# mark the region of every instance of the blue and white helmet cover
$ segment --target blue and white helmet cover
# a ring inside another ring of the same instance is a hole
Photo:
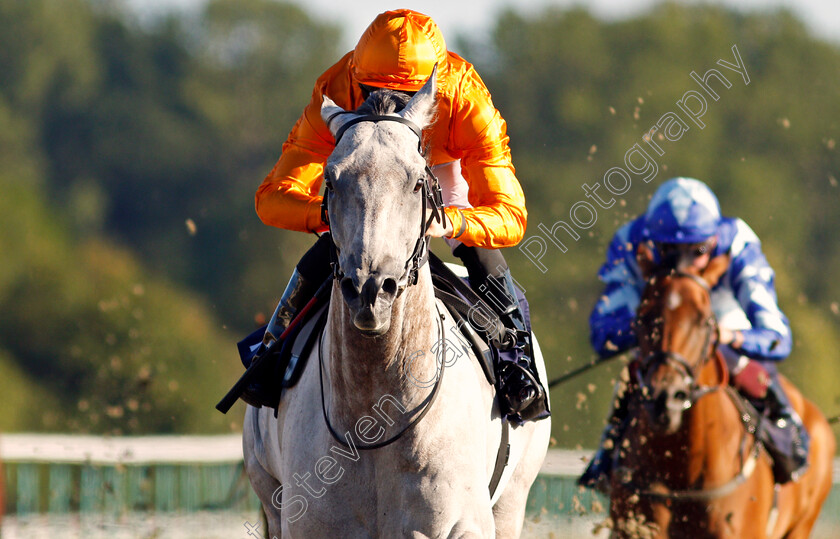
[[[705,183],[693,178],[677,177],[667,181],[660,186],[652,197],[645,215],[645,235],[653,241],[667,243],[701,243],[714,235],[721,220],[721,214],[719,202],[714,194]]]

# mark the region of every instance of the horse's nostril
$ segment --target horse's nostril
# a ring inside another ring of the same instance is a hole
[[[391,278],[386,278],[382,285],[382,291],[389,296],[396,296],[397,290],[397,283],[395,279]]]
[[[687,394],[685,391],[679,390],[674,393],[674,399],[679,400],[687,400]]]
[[[350,277],[346,277],[342,279],[340,284],[342,293],[347,301],[352,301],[359,297],[359,292]]]

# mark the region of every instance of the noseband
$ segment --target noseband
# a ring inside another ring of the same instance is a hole
[[[676,368],[689,383],[689,392],[683,404],[683,410],[689,409],[700,398],[720,388],[719,386],[704,386],[697,383],[697,372],[711,357],[708,352],[713,338],[716,345],[719,334],[717,323],[713,314],[704,320],[706,332],[700,358],[692,364],[683,355],[673,351],[657,350],[652,352],[642,359],[640,367],[637,371],[637,381],[642,392],[642,398],[647,401],[652,401],[653,389],[646,379],[651,369],[663,364],[667,364]],[[682,277],[689,278],[701,287],[709,297],[711,292],[709,285],[699,276],[684,272],[676,272],[673,277]]]
[[[426,175],[420,186],[422,193],[421,201],[422,209],[420,228],[420,234],[415,244],[414,250],[404,266],[404,272],[399,281],[397,296],[401,294],[407,286],[412,286],[418,282],[420,268],[427,262],[428,258],[430,237],[426,235],[427,231],[433,220],[442,223],[444,218],[442,197],[439,181],[427,163],[425,167]],[[422,142],[422,130],[417,124],[399,116],[367,114],[358,116],[349,120],[338,129],[335,136],[336,145],[349,127],[362,122],[374,122],[390,121],[403,124],[409,127],[418,137],[418,151],[423,157]],[[336,245],[330,233],[331,265],[333,269],[333,275],[336,280],[342,279],[346,273],[341,269],[338,255],[340,251]],[[328,201],[334,191],[330,181],[325,176],[326,191],[322,199],[321,210],[322,221],[329,226]],[[326,122],[328,126],[335,117],[342,114],[356,114],[350,111],[338,111],[329,116]],[[431,215],[426,215],[430,211]]]

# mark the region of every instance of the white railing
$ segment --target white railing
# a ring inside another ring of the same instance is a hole
[[[9,462],[29,462],[108,465],[121,464],[125,465],[195,463],[227,463],[243,461],[241,434],[209,436],[155,436],[121,437],[43,434],[0,434],[0,459]]]

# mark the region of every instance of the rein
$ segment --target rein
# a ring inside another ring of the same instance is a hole
[[[442,223],[444,218],[442,196],[439,181],[427,163],[425,169],[426,175],[421,184],[422,195],[421,199],[422,209],[420,228],[420,234],[411,255],[404,265],[404,272],[400,279],[397,296],[401,294],[407,286],[411,286],[417,283],[419,278],[419,269],[428,261],[430,236],[425,235],[433,220]],[[423,156],[422,145],[422,130],[417,124],[399,116],[367,114],[355,117],[349,120],[338,129],[335,136],[336,145],[349,127],[362,122],[372,122],[393,121],[407,126],[418,136],[418,152]],[[336,280],[341,280],[345,276],[338,259],[339,250],[330,233],[330,253],[334,276]],[[326,191],[322,199],[321,210],[321,217],[323,222],[329,226],[328,201],[333,192],[333,187],[325,176]],[[356,114],[350,111],[338,111],[330,116],[326,121],[327,127],[335,117],[342,114]],[[432,215],[426,215],[430,209]]]
[[[425,235],[433,219],[443,222],[442,196],[438,180],[427,163],[425,169],[427,174],[421,183],[422,195],[421,200],[422,208],[420,234],[411,257],[405,262],[405,273],[401,276],[397,296],[401,294],[407,286],[415,285],[418,281],[420,268],[428,261],[430,236]],[[360,450],[373,450],[392,444],[404,435],[426,415],[437,397],[440,388],[446,361],[446,344],[443,317],[436,305],[438,312],[438,334],[441,344],[441,364],[440,371],[431,394],[421,403],[422,409],[399,433],[384,441],[366,445],[355,446]],[[367,114],[358,116],[349,120],[337,130],[335,137],[336,145],[349,127],[362,122],[370,122],[393,121],[407,126],[418,136],[418,151],[422,156],[422,130],[418,125],[399,116]],[[325,403],[323,379],[323,332],[319,348],[319,372],[322,412],[327,427],[332,437],[344,447],[350,447],[348,443],[340,437],[330,422]],[[330,234],[331,254],[334,277],[338,281],[344,277],[338,258],[339,251]],[[325,178],[327,191],[322,200],[322,220],[329,225],[328,210],[328,198],[333,194],[333,189],[329,181]],[[356,114],[349,111],[337,111],[326,120],[327,127],[335,117],[342,114]],[[428,207],[431,206],[431,214],[427,220]]]
[[[438,311],[438,336],[441,343],[441,362],[440,371],[432,391],[420,405],[422,409],[399,433],[384,441],[366,445],[355,445],[360,450],[373,450],[387,446],[397,441],[421,420],[431,408],[439,392],[446,363],[446,348],[445,327],[443,323],[444,316]],[[344,447],[351,448],[349,444],[339,436],[329,419],[329,415],[326,409],[323,379],[323,337],[326,332],[322,332],[321,339],[319,343],[319,375],[321,394],[322,413],[327,427],[332,437]]]

